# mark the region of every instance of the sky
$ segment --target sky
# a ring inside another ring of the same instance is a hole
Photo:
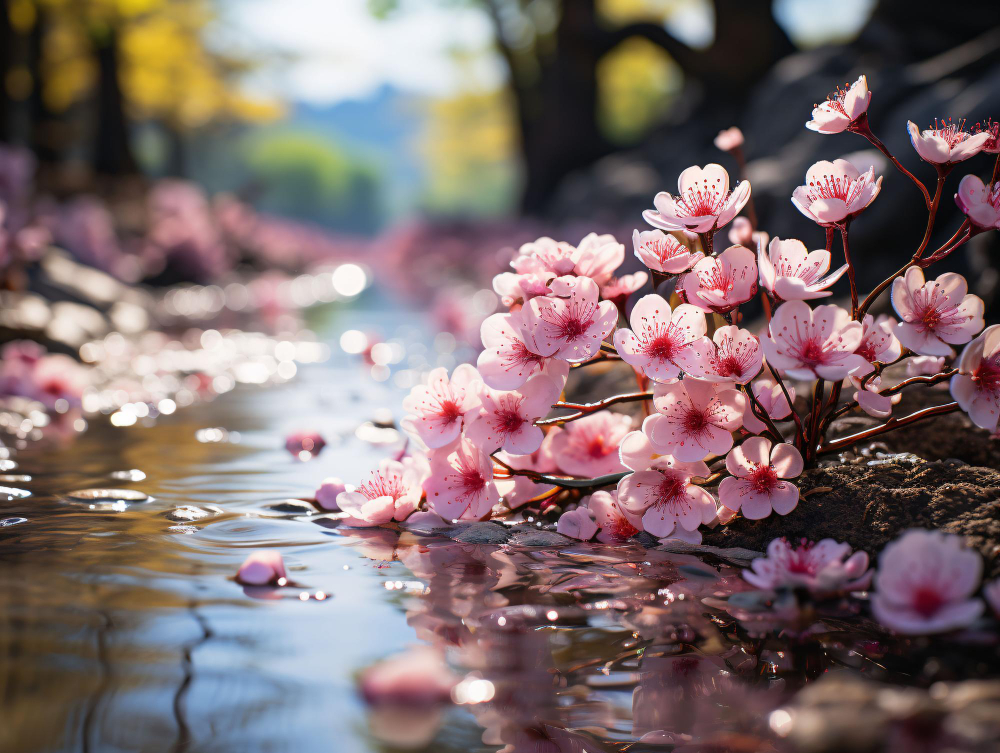
[[[219,45],[278,52],[283,62],[265,65],[248,84],[263,94],[319,106],[367,97],[386,85],[411,93],[436,96],[449,95],[465,89],[493,89],[502,83],[506,71],[498,55],[481,54],[491,46],[492,27],[483,10],[446,8],[433,0],[403,0],[404,11],[382,21],[370,14],[366,0],[238,0],[227,7],[223,23],[219,24]],[[866,19],[875,0],[775,0],[775,14],[795,40],[809,44],[851,35]],[[712,19],[707,0],[700,11],[696,2],[670,20],[667,28],[690,45],[705,45],[711,40]],[[454,52],[467,53],[468,65],[456,66]]]

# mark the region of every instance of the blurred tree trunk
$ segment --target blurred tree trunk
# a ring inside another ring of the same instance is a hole
[[[777,61],[795,49],[771,13],[772,0],[715,0],[715,37],[709,49],[694,50],[672,36],[663,25],[649,22],[631,24],[612,30],[602,24],[594,0],[564,0],[552,50],[538,53],[529,67],[518,57],[523,54],[505,39],[502,21],[502,0],[484,0],[494,25],[496,42],[509,68],[526,171],[521,210],[528,214],[543,213],[553,192],[567,174],[590,165],[615,149],[601,132],[598,123],[598,93],[597,70],[601,58],[627,39],[640,36],[663,48],[692,80],[717,103],[722,100],[735,111],[753,87]]]
[[[166,138],[167,152],[164,169],[166,174],[171,177],[183,178],[187,176],[188,151],[186,139],[183,131],[179,126],[165,121],[163,127]]]
[[[13,64],[13,56],[14,36],[9,15],[9,0],[0,0],[0,143],[10,143],[12,134],[11,111],[12,110],[7,85],[8,77]]]
[[[93,35],[94,51],[98,73],[96,100],[97,116],[93,160],[94,169],[99,174],[110,176],[132,175],[137,173],[137,165],[132,152],[119,77],[119,55],[117,34],[114,29],[109,28],[102,33]]]
[[[28,102],[28,110],[30,118],[30,131],[28,135],[32,149],[42,170],[58,161],[61,151],[55,140],[57,128],[58,115],[50,109],[44,97],[43,76],[44,45],[47,28],[47,16],[44,8],[38,7],[34,24],[28,34],[26,64],[31,83],[31,90]]]

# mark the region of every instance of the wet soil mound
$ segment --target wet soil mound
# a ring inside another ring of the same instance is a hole
[[[1000,575],[1000,472],[992,469],[967,465],[959,461],[926,461],[910,454],[886,459],[867,460],[805,471],[799,485],[807,495],[788,516],[773,516],[761,521],[738,520],[705,534],[704,543],[721,547],[739,547],[763,551],[772,538],[784,536],[790,540],[832,538],[875,554],[905,529],[913,527],[942,530],[963,535],[984,554],[987,574]],[[830,489],[809,494],[812,489]]]

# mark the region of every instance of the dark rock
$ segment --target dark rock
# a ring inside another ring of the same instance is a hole
[[[268,505],[266,509],[276,512],[295,515],[310,515],[316,512],[315,508],[302,500],[294,499],[287,499],[280,502]]]
[[[489,522],[476,522],[455,530],[452,536],[454,540],[464,543],[498,545],[508,543],[511,538],[511,532],[500,524]]]
[[[558,547],[572,544],[576,540],[554,531],[526,527],[522,529],[515,528],[509,543],[517,546],[530,547]]]
[[[774,537],[784,537],[790,540],[832,538],[875,555],[891,540],[908,528],[938,529],[965,536],[985,556],[987,573],[1000,574],[1000,472],[992,469],[934,461],[914,461],[908,457],[888,459],[884,462],[851,464],[807,470],[801,478],[800,487],[807,494],[809,489],[826,488],[830,490],[806,496],[788,516],[772,516],[760,521],[739,520],[704,533],[705,544],[721,547],[740,547],[762,551]]]

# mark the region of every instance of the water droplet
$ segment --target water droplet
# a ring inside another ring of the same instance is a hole
[[[111,478],[118,480],[136,482],[146,480],[146,473],[138,469],[130,469],[126,470],[115,471],[110,474]]]
[[[67,497],[74,501],[87,502],[97,501],[106,502],[127,502],[138,503],[145,502],[151,499],[148,495],[140,491],[125,489],[113,489],[95,488],[75,491],[68,493]]]

